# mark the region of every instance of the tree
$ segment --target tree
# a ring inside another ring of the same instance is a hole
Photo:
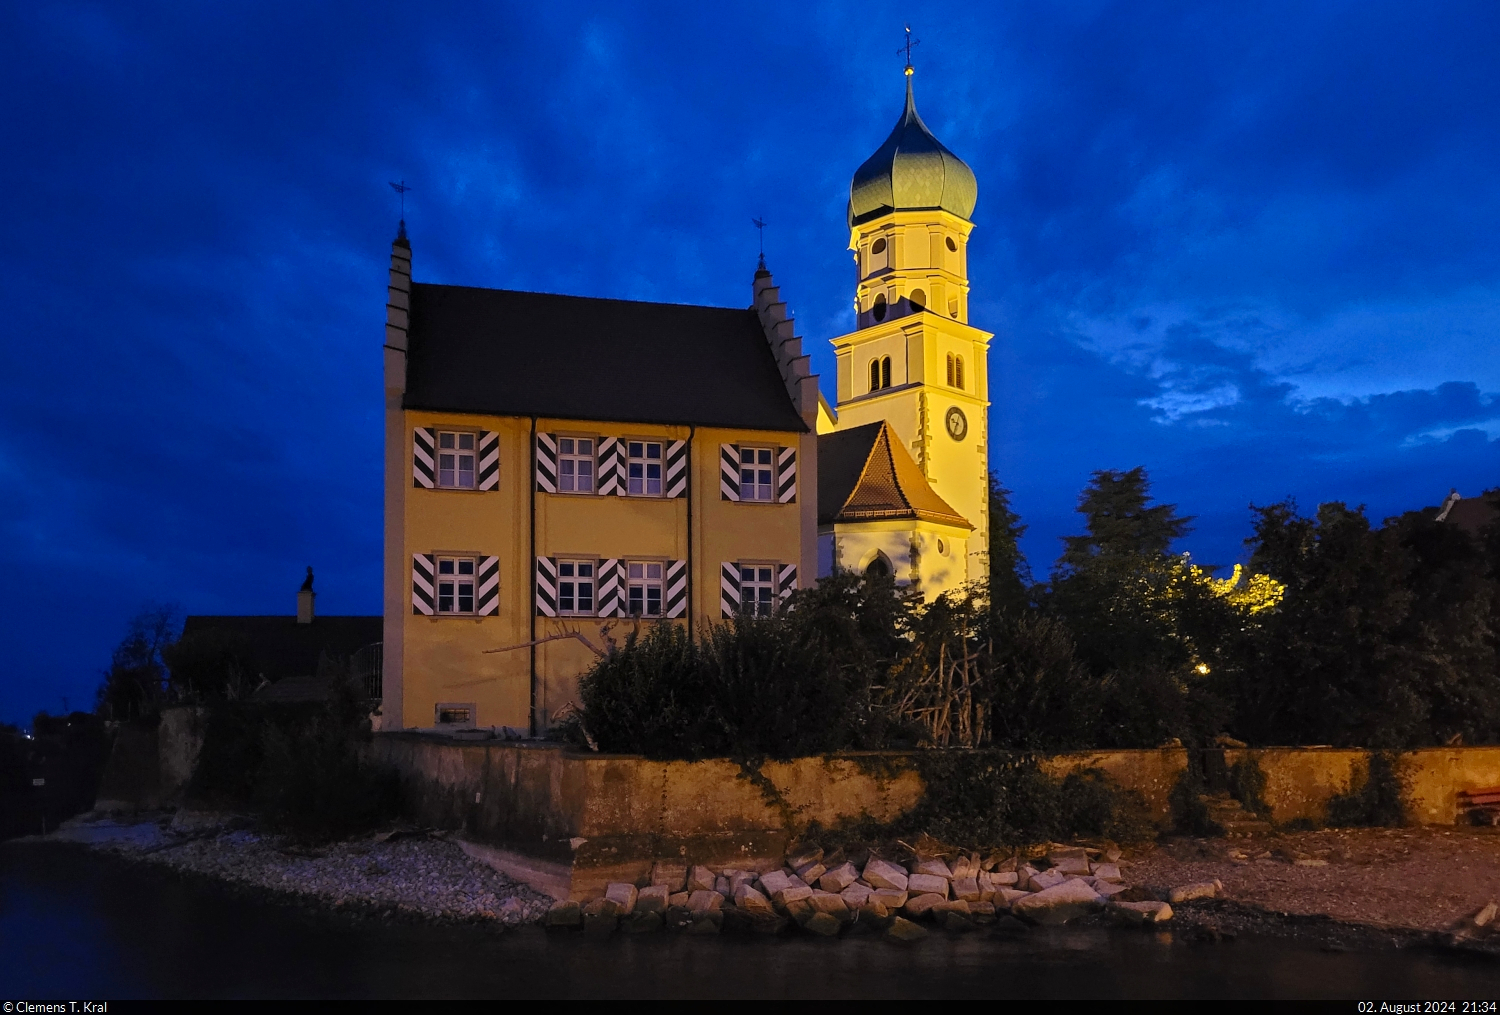
[[[1159,557],[1168,553],[1172,542],[1190,533],[1192,517],[1178,517],[1173,504],[1149,505],[1150,482],[1142,465],[1126,472],[1100,470],[1093,473],[1089,484],[1080,495],[1077,510],[1086,517],[1087,535],[1064,537],[1065,550],[1057,564],[1063,572],[1083,570],[1100,558],[1131,557]]]
[[[1028,527],[1021,523],[1020,516],[1012,510],[1010,503],[1011,492],[1000,481],[996,474],[989,474],[988,545],[989,575],[991,607],[998,613],[1024,611],[1030,604],[1031,572],[1018,543]]]
[[[125,637],[113,652],[111,664],[97,693],[97,712],[108,719],[131,720],[154,714],[159,710],[165,698],[167,670],[164,655],[175,640],[180,627],[180,609],[174,605],[154,604],[148,606],[129,623]]]

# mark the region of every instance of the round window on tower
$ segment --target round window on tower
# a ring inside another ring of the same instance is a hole
[[[946,238],[946,246],[950,252],[957,252],[957,245],[951,236]]]
[[[937,550],[940,555],[946,555],[947,551],[947,547],[945,541],[941,538],[937,538]]]
[[[908,298],[912,307],[918,310],[925,309],[926,297],[925,291],[919,288],[911,291]]]
[[[872,315],[877,322],[883,321],[886,315],[887,309],[886,299],[884,293],[876,294],[872,310]]]
[[[887,248],[887,243],[886,239],[882,237],[875,240],[871,248],[871,254],[878,255],[884,253]]]

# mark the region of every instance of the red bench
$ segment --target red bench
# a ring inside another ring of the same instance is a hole
[[[1457,794],[1457,804],[1460,814],[1467,815],[1473,824],[1500,825],[1500,786],[1462,790]]]

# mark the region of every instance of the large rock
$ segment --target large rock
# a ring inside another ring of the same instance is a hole
[[[1015,901],[1010,908],[1013,914],[1035,923],[1046,924],[1061,924],[1099,909],[1103,903],[1100,897],[1090,886],[1079,879],[1062,883]]]
[[[912,874],[930,875],[950,880],[955,876],[946,861],[941,858],[932,858],[928,859],[919,859],[913,862],[911,869]]]
[[[1171,919],[1174,914],[1169,903],[1158,901],[1144,901],[1140,902],[1112,902],[1107,909],[1111,917],[1121,922],[1141,924],[1161,923]]]
[[[892,940],[909,942],[919,940],[927,936],[927,931],[915,923],[898,916],[892,922],[885,932],[885,936]]]
[[[904,890],[898,891],[884,888],[874,890],[871,897],[877,900],[888,909],[893,911],[902,908],[908,900],[910,894]]]
[[[620,923],[620,928],[623,932],[631,934],[655,932],[661,930],[664,924],[662,912],[644,912],[637,910],[629,916],[622,919]]]
[[[1040,873],[1040,871],[1028,864],[1018,867],[1016,887],[1020,889],[1030,891],[1039,889],[1032,889],[1030,885],[1030,879]]]
[[[685,892],[675,892],[668,897],[668,908],[679,908],[686,909],[690,898],[690,893]]]
[[[606,938],[614,932],[620,919],[614,903],[602,897],[591,901],[584,906],[582,912],[585,935],[594,938]]]
[[[774,912],[771,902],[768,898],[746,883],[742,885],[737,889],[734,899],[735,905],[748,911],[770,914]]]
[[[846,862],[838,867],[828,871],[819,878],[819,887],[826,891],[837,893],[841,892],[855,882],[858,878],[858,872],[852,863]]]
[[[952,893],[954,898],[970,902],[977,902],[981,900],[981,891],[976,878],[972,877],[954,878],[952,885]]]
[[[966,917],[972,912],[969,903],[964,900],[946,900],[933,905],[928,911],[931,916],[939,918],[949,913],[958,913]]]
[[[662,913],[668,908],[671,891],[668,885],[655,885],[639,890],[635,902],[635,911]]]
[[[908,890],[913,894],[936,894],[944,898],[948,897],[950,884],[949,880],[941,876],[926,874],[912,874],[908,880]]]
[[[712,890],[699,889],[692,892],[688,901],[688,909],[696,916],[711,912],[717,912],[722,906],[724,900],[723,896]]]
[[[813,889],[804,886],[794,885],[776,892],[772,897],[776,906],[786,909],[794,903],[810,898],[813,894]]]
[[[847,886],[839,893],[850,909],[858,909],[865,905],[875,890],[866,885],[857,882]]]
[[[1093,865],[1092,873],[1095,878],[1102,881],[1120,882],[1124,879],[1117,864],[1101,863]]]
[[[1197,899],[1216,897],[1218,886],[1217,882],[1200,882],[1174,887],[1169,891],[1167,901],[1176,904]]]
[[[555,903],[550,907],[546,919],[546,927],[571,928],[581,926],[583,921],[581,905],[577,901],[563,900]]]
[[[1087,875],[1091,872],[1087,857],[1077,856],[1061,856],[1053,860],[1051,869],[1062,874],[1070,874]]]
[[[732,885],[730,879],[724,875],[720,875],[716,877],[713,890],[727,899],[731,897],[732,893]]]
[[[1057,871],[1050,870],[1038,873],[1029,878],[1026,888],[1033,892],[1040,892],[1060,885],[1068,881],[1067,876]]]
[[[1018,883],[1019,876],[1016,871],[998,871],[990,873],[991,883],[997,887],[1003,886],[1016,887]]]
[[[652,885],[665,885],[671,893],[681,892],[685,886],[688,870],[686,864],[664,861],[657,861],[653,866],[650,880]]]
[[[849,916],[849,906],[840,895],[816,890],[808,900],[816,912],[828,913],[842,920]]]
[[[1009,908],[1017,900],[1030,897],[1030,893],[1016,889],[1005,887],[996,888],[995,896],[991,901],[999,908]]]
[[[623,883],[609,883],[606,889],[605,898],[613,903],[619,916],[628,916],[634,911],[638,897],[638,890],[633,884]]]
[[[866,864],[862,874],[863,880],[876,889],[886,889],[902,892],[908,891],[909,874],[898,866],[887,861],[872,857]]]
[[[977,877],[981,871],[979,858],[973,854],[960,854],[950,865],[952,875],[955,880],[968,877]]]
[[[797,877],[804,883],[810,886],[816,883],[819,879],[828,869],[820,860],[800,867],[796,868]]]
[[[909,919],[920,919],[926,916],[933,908],[946,902],[946,897],[930,893],[910,896],[901,912]]]
[[[844,923],[838,917],[827,912],[815,911],[802,925],[805,930],[823,936],[833,937],[837,935]]]
[[[1098,880],[1092,886],[1097,893],[1102,897],[1106,898],[1125,893],[1128,889],[1125,885],[1114,882]]]
[[[695,865],[689,871],[686,890],[690,892],[705,891],[713,891],[716,883],[716,876],[709,868],[699,865]]]
[[[807,848],[787,856],[787,864],[794,870],[814,863],[823,859],[824,851],[820,848]]]
[[[760,876],[759,883],[761,892],[772,897],[778,892],[792,887],[792,882],[785,872],[779,870],[767,871]]]

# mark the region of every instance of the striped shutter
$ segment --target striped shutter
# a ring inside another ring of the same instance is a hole
[[[609,495],[622,496],[626,493],[625,474],[625,449],[624,442],[615,437],[601,437],[598,442],[597,473],[596,492],[600,495]]]
[[[557,564],[554,558],[538,556],[535,560],[536,577],[535,606],[536,615],[554,618],[557,614]]]
[[[777,585],[777,598],[779,602],[784,602],[798,587],[798,569],[796,565],[784,564],[779,567]]]
[[[797,494],[797,450],[792,447],[783,447],[778,449],[777,462],[777,502],[782,504],[794,502]]]
[[[688,601],[688,578],[686,560],[674,560],[668,562],[665,574],[665,617],[670,618],[679,618],[685,615]]]
[[[599,617],[619,617],[625,614],[624,568],[619,559],[607,559],[599,562],[596,572],[596,612]]]
[[[435,613],[435,589],[434,585],[435,567],[435,557],[429,554],[414,554],[412,560],[412,605],[414,614],[430,616]]]
[[[721,616],[726,619],[739,615],[741,600],[741,590],[738,565],[734,562],[726,562],[721,565]]]
[[[499,433],[494,431],[480,431],[478,436],[477,455],[478,464],[476,480],[478,491],[492,491],[498,489],[499,473]]]
[[[728,501],[740,501],[740,452],[738,444],[721,444],[721,499]]]
[[[665,495],[669,498],[678,498],[686,496],[688,485],[688,441],[677,440],[668,443],[665,450]]]
[[[495,556],[480,557],[476,578],[476,614],[480,616],[490,616],[497,615],[499,611],[499,558]]]
[[[535,446],[536,457],[535,478],[536,489],[543,492],[553,493],[557,492],[557,448],[555,435],[539,432],[536,435]]]
[[[413,487],[431,489],[435,487],[436,451],[436,432],[434,428],[414,428],[413,451]]]

